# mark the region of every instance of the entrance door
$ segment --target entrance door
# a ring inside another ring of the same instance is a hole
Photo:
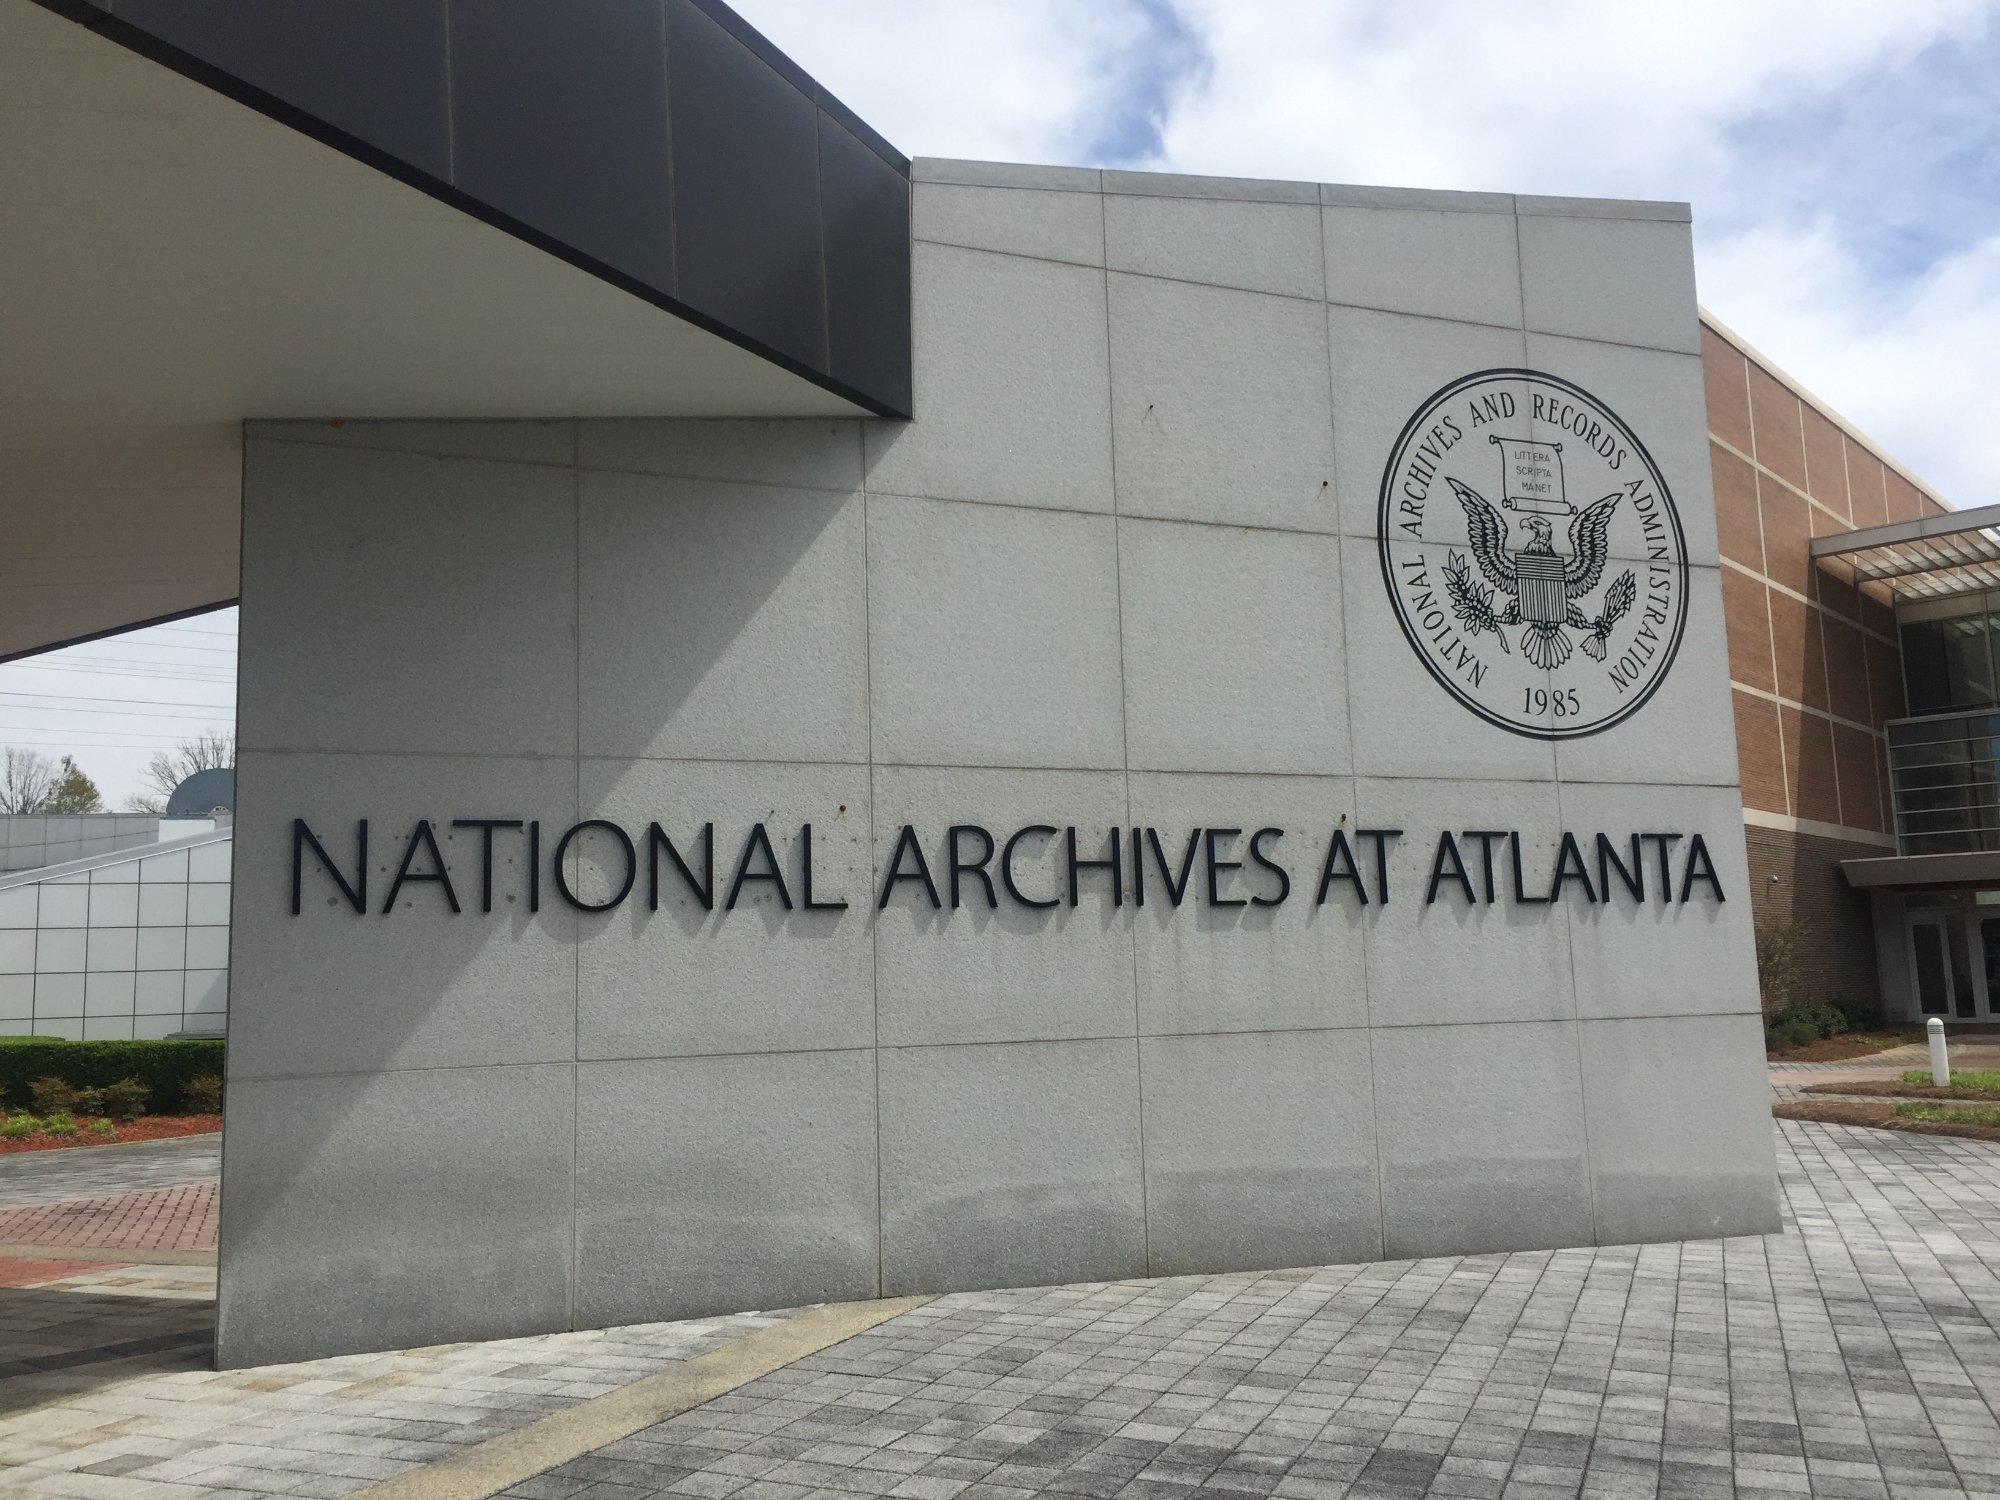
[[[1911,915],[1908,922],[1911,969],[1921,1013],[1926,1016],[1950,1016],[1953,1011],[1953,987],[1949,919],[1943,915]]]
[[[1973,940],[1973,957],[1978,999],[1978,1018],[1990,1020],[1996,1018],[1996,1007],[2000,1007],[2000,915],[1969,918],[1969,927]]]

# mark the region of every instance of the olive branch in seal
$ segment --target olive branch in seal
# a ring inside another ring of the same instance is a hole
[[[1494,605],[1494,591],[1475,580],[1465,555],[1454,550],[1448,554],[1444,569],[1446,591],[1454,613],[1470,635],[1490,632],[1495,635],[1503,653],[1511,655],[1511,649],[1502,630]]]
[[[1603,611],[1591,625],[1591,632],[1582,643],[1583,650],[1594,660],[1602,662],[1606,655],[1606,641],[1611,629],[1633,604],[1636,591],[1633,573],[1626,569],[1610,585],[1605,594]]]

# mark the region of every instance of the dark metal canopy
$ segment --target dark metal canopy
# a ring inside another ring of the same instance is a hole
[[[1917,890],[1990,889],[2000,884],[2000,851],[1966,851],[1940,854],[1871,856],[1841,861],[1841,868],[1849,885],[1861,890]]]
[[[908,160],[719,0],[255,0],[41,0],[37,3],[733,342],[879,415],[908,416],[910,396]]]
[[[247,420],[898,417],[911,412],[908,162],[719,0],[0,0],[0,282],[10,290],[0,347],[0,527],[0,661],[223,605],[237,596],[243,425]]]

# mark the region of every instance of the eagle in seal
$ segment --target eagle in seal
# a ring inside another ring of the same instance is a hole
[[[1610,629],[1630,607],[1636,591],[1631,571],[1622,572],[1606,592],[1603,609],[1596,619],[1588,618],[1578,602],[1597,585],[1606,563],[1610,522],[1623,493],[1613,492],[1573,515],[1568,529],[1572,555],[1566,558],[1553,551],[1551,524],[1539,514],[1525,517],[1529,540],[1520,550],[1509,552],[1507,519],[1479,494],[1455,478],[1446,477],[1467,518],[1471,550],[1492,589],[1512,597],[1496,611],[1494,594],[1475,583],[1462,555],[1452,552],[1445,567],[1448,595],[1461,622],[1472,635],[1491,630],[1508,651],[1504,626],[1523,625],[1519,640],[1525,657],[1538,668],[1552,670],[1568,660],[1572,649],[1568,628],[1586,632],[1582,649],[1594,660],[1603,661]]]

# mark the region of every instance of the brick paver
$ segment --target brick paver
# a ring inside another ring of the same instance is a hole
[[[517,1497],[731,1496],[751,1500],[886,1494],[904,1500],[1009,1500],[1037,1493],[1132,1500],[1211,1496],[1870,1496],[2000,1495],[2000,1146],[1785,1121],[1778,1127],[1787,1230],[1769,1237],[1439,1259],[948,1296],[515,1488]],[[216,1375],[188,1348],[139,1349],[123,1362],[1,1380],[0,1487],[5,1495],[341,1494],[454,1453],[762,1325],[742,1318],[379,1355]],[[0,1297],[0,1310],[72,1290],[108,1307],[112,1293],[83,1279]]]
[[[80,1249],[193,1252],[215,1250],[218,1192],[215,1184],[203,1183],[0,1210],[0,1246],[13,1244]]]

